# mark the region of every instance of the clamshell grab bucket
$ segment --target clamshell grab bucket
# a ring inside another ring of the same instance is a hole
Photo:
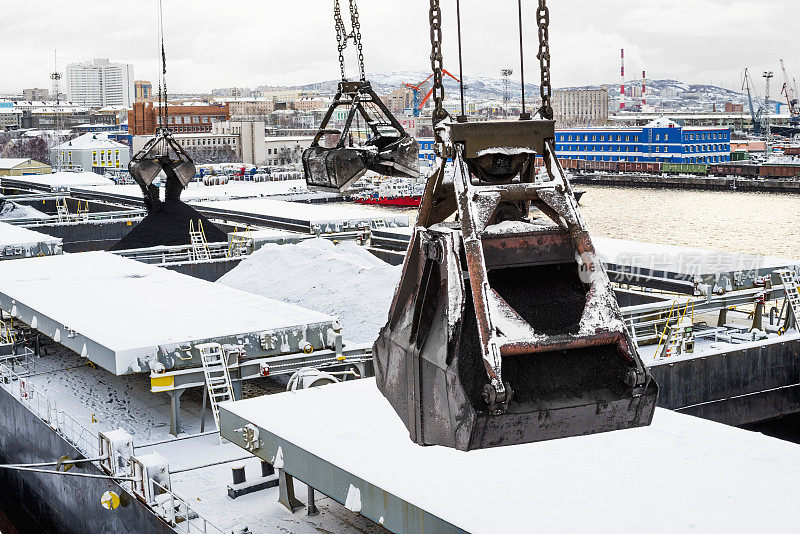
[[[305,176],[309,189],[332,192],[343,192],[369,170],[385,176],[417,178],[419,174],[419,150],[417,140],[409,136],[372,89],[369,82],[340,82],[339,90],[320,127],[310,147],[304,151],[302,158]],[[349,111],[342,129],[329,129],[328,126],[336,109],[343,106],[349,107]],[[325,135],[338,135],[338,140],[333,147],[320,146]],[[353,131],[354,123],[363,119],[365,126],[363,130]],[[353,141],[353,137],[368,136],[364,143]]]
[[[196,168],[191,158],[175,140],[169,130],[161,128],[157,131],[156,135],[147,142],[141,150],[134,155],[129,163],[128,169],[131,176],[143,191],[147,208],[151,210],[159,205],[160,201],[157,189],[153,183],[163,170],[166,177],[166,185],[167,195],[178,199],[182,190],[195,178]]]
[[[448,125],[454,150],[452,176],[446,178],[443,166],[429,180],[388,320],[373,348],[378,386],[405,423],[414,442],[469,450],[575,436],[648,425],[652,419],[658,390],[625,327],[611,285],[595,253],[567,179],[553,157],[553,122],[530,120]],[[543,155],[551,180],[536,183],[535,155]]]

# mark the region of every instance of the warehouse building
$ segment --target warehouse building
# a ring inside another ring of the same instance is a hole
[[[559,158],[595,161],[716,163],[729,161],[731,148],[730,129],[725,127],[683,127],[674,122],[662,117],[641,128],[599,128],[559,129],[556,133],[556,151]]]
[[[51,166],[28,158],[0,158],[0,176],[21,176],[33,174],[50,174],[52,170]]]

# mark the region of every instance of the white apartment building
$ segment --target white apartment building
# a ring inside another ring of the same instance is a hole
[[[235,136],[237,143],[235,147],[237,155],[241,157],[243,163],[255,165],[265,165],[267,162],[267,152],[265,142],[265,136],[266,124],[262,121],[227,121],[212,123],[212,131],[214,134]]]
[[[267,147],[265,143],[265,123],[261,121],[226,121],[212,123],[212,132],[198,133],[174,133],[173,137],[182,147],[190,152],[197,150],[211,150],[220,149],[226,146],[231,148],[244,164],[257,165],[267,165]],[[132,143],[134,153],[139,151],[151,137],[146,135],[133,136]]]
[[[275,136],[273,137],[266,137],[265,141],[266,151],[266,164],[271,166],[280,165],[300,165],[303,151],[310,146],[315,136]]]
[[[75,104],[95,108],[118,105],[129,107],[135,99],[134,86],[134,70],[132,65],[121,63],[113,63],[106,59],[95,59],[91,62],[71,63],[66,66],[67,95],[69,100]]]
[[[553,92],[552,102],[555,118],[560,124],[575,125],[596,125],[605,124],[608,120],[608,110],[609,104],[608,87],[604,85],[599,89],[575,89],[557,90]]]

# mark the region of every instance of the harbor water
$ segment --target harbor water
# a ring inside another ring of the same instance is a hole
[[[581,200],[581,209],[592,235],[630,240],[794,259],[800,258],[800,196],[791,194],[732,192],[711,192],[608,187],[602,186],[577,186],[586,193]],[[800,444],[800,414],[744,427],[750,430]]]
[[[729,192],[710,192],[678,190],[627,188],[579,185],[575,188],[587,191],[581,200],[581,209],[592,235],[655,243],[793,259],[800,258],[800,196],[792,194]]]

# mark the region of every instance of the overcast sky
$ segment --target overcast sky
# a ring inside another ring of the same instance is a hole
[[[742,70],[748,66],[758,77],[759,92],[763,91],[762,70],[771,69],[780,80],[778,58],[783,57],[790,71],[800,73],[800,47],[795,46],[797,0],[550,0],[554,86],[616,83],[619,77],[619,50],[625,47],[628,78],[638,78],[644,68],[652,79],[672,78],[695,83],[712,83],[729,88],[740,88]],[[164,0],[169,88],[176,92],[206,91],[218,87],[299,84],[338,78],[338,70],[331,0]],[[0,93],[16,92],[28,87],[48,87],[54,52],[57,48],[61,71],[66,63],[102,57],[134,64],[136,78],[155,80],[158,73],[156,41],[157,0],[38,0],[31,3],[3,1],[0,19]],[[429,71],[428,0],[359,0],[367,71]],[[516,21],[517,3],[513,0],[461,0],[464,37],[464,72],[468,75],[497,77],[502,67],[518,68]],[[444,14],[445,68],[457,70],[455,0],[440,0]],[[532,82],[536,76],[535,1],[523,0],[527,30],[526,63]]]

